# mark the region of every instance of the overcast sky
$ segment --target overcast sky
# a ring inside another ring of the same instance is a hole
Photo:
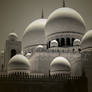
[[[62,7],[62,0],[0,0],[0,52],[3,48],[4,50],[5,40],[6,40],[9,33],[12,32],[16,32],[18,34],[20,41],[22,38],[22,36],[25,29],[29,24],[30,23],[35,20],[39,18],[40,18],[41,14],[42,7],[44,10],[44,14],[46,19],[52,11],[60,7]],[[82,16],[84,19],[86,23],[87,27],[88,30],[92,28],[92,0],[66,0],[66,6],[69,7],[73,8],[79,12]]]

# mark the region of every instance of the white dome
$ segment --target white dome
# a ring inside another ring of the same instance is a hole
[[[43,46],[42,45],[38,45],[37,48],[43,48]]]
[[[15,33],[9,33],[8,38],[9,40],[13,40],[13,41],[18,39],[18,35]]]
[[[42,45],[38,45],[35,49],[36,52],[40,52],[39,51],[41,52],[44,48]]]
[[[83,37],[81,41],[81,48],[84,49],[92,48],[92,30],[91,30],[87,32]]]
[[[56,9],[54,12],[52,12],[48,18],[48,20],[46,24],[45,31],[46,31],[46,35],[47,37],[53,35],[63,33],[73,33],[80,34],[84,34],[86,29],[85,27],[85,23],[83,19],[78,12],[73,9],[65,7],[63,8]]]
[[[46,44],[45,35],[44,27],[46,23],[46,20],[48,19],[39,19],[34,21],[30,24],[29,25],[26,29],[24,33],[22,41],[23,45],[23,49],[33,46],[36,46],[40,44]]]
[[[28,60],[25,56],[19,54],[17,55],[16,55],[9,60],[8,67],[8,72],[12,72],[21,71],[25,72],[26,70],[26,72],[29,71],[30,71],[30,64]]]
[[[81,42],[80,43],[80,39],[75,39],[73,43],[74,46],[79,46]]]
[[[56,40],[52,40],[50,46],[53,47],[58,47],[58,42]]]
[[[24,56],[27,57],[28,61],[31,57],[32,53],[30,52],[29,54],[29,52]]]
[[[66,58],[60,56],[58,57],[57,57],[52,61],[50,65],[50,70],[52,74],[53,72],[56,73],[58,72],[63,73],[69,72],[69,74],[71,70],[71,66],[69,62]]]
[[[27,57],[31,56],[31,53],[27,53],[26,56]]]

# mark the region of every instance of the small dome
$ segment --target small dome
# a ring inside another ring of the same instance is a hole
[[[36,52],[42,51],[44,47],[42,45],[38,45],[35,50],[36,50]]]
[[[9,33],[8,38],[9,40],[13,40],[13,41],[18,39],[18,35],[15,33]]]
[[[9,60],[8,67],[8,73],[19,72],[29,72],[30,70],[30,64],[28,60],[25,56],[19,54],[17,55],[16,55]]]
[[[82,39],[81,42],[81,47],[82,51],[84,49],[92,48],[92,30],[91,30],[86,33],[85,34]]]
[[[42,45],[38,45],[37,48],[43,48],[43,46]]]
[[[57,37],[58,33],[60,36],[60,33],[74,33],[78,35],[83,35],[86,31],[85,23],[83,19],[78,12],[71,8],[63,7],[65,8],[61,8],[57,9],[53,12],[52,12],[48,18],[48,20],[45,27],[46,35],[48,38],[48,39],[52,39],[49,37]]]
[[[30,58],[32,54],[31,52],[29,54],[28,52],[25,56],[28,58],[26,59],[30,59]]]
[[[56,40],[52,40],[51,43],[51,45],[49,46],[54,47],[58,47],[58,42]]]
[[[26,56],[27,57],[31,56],[32,53],[27,53]]]
[[[45,35],[44,27],[46,23],[46,20],[48,19],[39,19],[34,21],[30,24],[29,25],[24,32],[23,38],[22,41],[23,45],[23,49],[30,47],[40,45],[38,44],[43,44],[41,45],[46,44]]]
[[[64,74],[69,73],[70,73],[71,69],[71,66],[69,62],[66,58],[59,56],[60,57],[56,57],[51,63],[50,66],[50,70],[51,74],[58,73],[63,73],[61,74],[66,73]]]
[[[80,46],[80,39],[75,39],[73,43],[74,46]]]

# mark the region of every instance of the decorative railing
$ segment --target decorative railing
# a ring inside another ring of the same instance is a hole
[[[16,74],[18,73],[13,74],[9,74],[5,73],[6,74],[0,74],[0,80],[39,80],[39,81],[43,80],[47,81],[45,80],[51,80],[49,81],[53,80],[52,81],[58,80],[57,81],[72,80],[81,80],[86,76],[69,76],[61,74],[59,75],[60,74],[52,75],[39,75],[35,74],[37,75],[33,74],[35,75],[30,75],[26,73],[20,73]]]

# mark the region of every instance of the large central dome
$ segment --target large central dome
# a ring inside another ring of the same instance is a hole
[[[34,21],[30,24],[29,25],[26,29],[24,33],[22,41],[23,49],[24,49],[34,46],[41,44],[46,44],[45,37],[44,27],[46,23],[46,19],[38,19]]]
[[[81,34],[81,35],[85,33],[86,32],[85,23],[83,19],[78,12],[71,8],[63,7],[65,8],[61,8],[57,9],[53,12],[52,12],[48,18],[48,20],[46,24],[45,31],[46,31],[46,35],[47,37],[55,34],[62,33],[74,33]]]

